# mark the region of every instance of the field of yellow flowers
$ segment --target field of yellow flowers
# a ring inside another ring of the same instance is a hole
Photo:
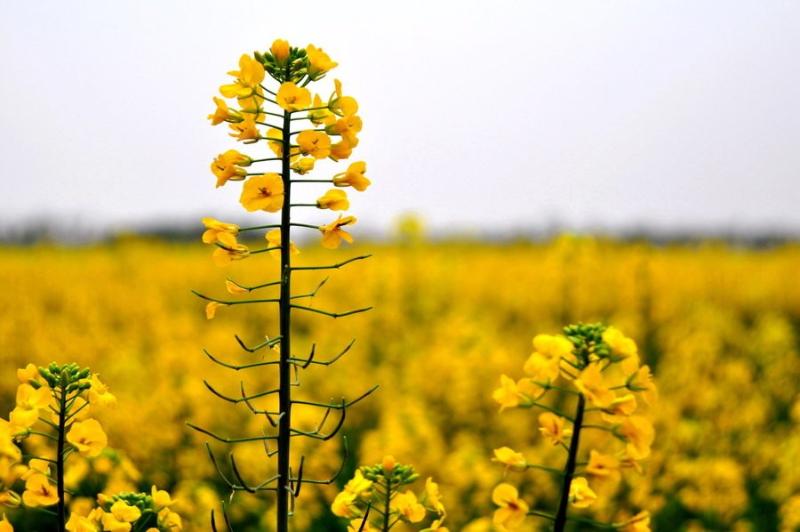
[[[308,350],[312,330],[320,357],[336,354],[354,337],[354,347],[331,369],[309,367],[303,388],[311,399],[326,401],[356,396],[378,383],[380,389],[348,412],[344,432],[349,450],[340,486],[307,486],[293,524],[295,530],[345,530],[329,506],[357,465],[379,463],[388,453],[439,483],[450,530],[491,531],[492,489],[505,479],[518,487],[528,501],[553,502],[558,490],[547,475],[506,473],[492,461],[493,450],[505,445],[545,463],[558,450],[539,439],[535,417],[526,411],[499,412],[492,395],[502,374],[516,375],[529,354],[531,338],[539,332],[557,333],[565,323],[601,321],[614,324],[638,342],[641,358],[654,369],[660,397],[653,413],[657,436],[641,477],[612,495],[615,509],[649,508],[654,530],[796,530],[800,523],[800,353],[800,283],[800,246],[786,245],[762,250],[734,248],[721,244],[656,246],[566,236],[551,242],[502,244],[467,242],[429,243],[412,237],[388,244],[361,244],[345,252],[303,248],[304,259],[329,262],[368,252],[374,257],[335,271],[313,302],[321,308],[346,309],[374,303],[374,311],[334,322],[313,314],[297,315],[295,343]],[[238,394],[238,377],[223,376],[200,348],[228,361],[253,362],[259,355],[240,353],[233,334],[254,345],[277,327],[275,314],[250,306],[220,307],[210,327],[201,302],[189,290],[224,296],[225,290],[202,245],[128,236],[105,244],[71,247],[44,244],[0,249],[2,319],[0,328],[0,411],[12,410],[17,386],[16,370],[31,362],[44,367],[53,361],[91,367],[118,399],[115,405],[97,412],[112,450],[74,466],[66,480],[78,504],[82,493],[149,490],[154,484],[169,491],[186,530],[208,530],[209,513],[227,496],[202,444],[209,439],[186,427],[187,420],[209,428],[238,426],[256,434],[260,429],[245,409],[222,408],[203,380],[224,393]],[[238,494],[229,511],[239,530],[271,530],[273,502]],[[338,437],[308,453],[306,466],[321,477],[336,471],[344,452]],[[232,264],[225,273],[244,283],[274,276],[278,261],[243,261]],[[260,445],[241,444],[236,449],[241,469],[256,477],[271,474]],[[297,290],[313,289],[327,274],[312,271],[296,277]],[[248,385],[274,386],[274,373],[265,371],[240,377]],[[37,530],[36,517],[5,513],[20,530]],[[314,426],[319,413],[296,408],[295,423]],[[523,529],[534,530],[540,523],[528,516]]]

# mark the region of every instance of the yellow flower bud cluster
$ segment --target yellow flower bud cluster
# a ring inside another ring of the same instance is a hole
[[[509,484],[501,484],[495,490],[493,499],[498,508],[494,514],[494,523],[509,530],[518,529],[530,514],[557,522],[566,517],[566,504],[578,509],[592,507],[599,497],[593,484],[602,485],[605,494],[609,485],[618,485],[624,468],[641,471],[638,461],[648,457],[654,438],[654,429],[646,409],[656,401],[656,388],[648,365],[641,366],[636,343],[614,327],[581,324],[565,327],[563,335],[537,335],[533,340],[533,351],[523,365],[524,378],[515,380],[503,374],[493,396],[502,411],[509,408],[535,408],[542,410],[538,417],[538,430],[544,442],[552,446],[564,448],[566,455],[563,468],[538,465],[510,447],[495,448],[493,461],[503,464],[507,471],[523,471],[531,468],[542,469],[560,476],[562,495],[557,513],[553,515],[540,511],[530,512],[529,505],[520,499],[517,490]],[[649,530],[649,514],[643,513],[614,525],[620,528],[636,525],[635,531]],[[582,441],[578,436],[581,431],[597,433],[588,440],[592,448],[582,454],[577,446]],[[561,411],[566,400],[577,403],[575,414],[566,414]],[[548,392],[559,397],[557,401],[547,401]],[[579,457],[586,457],[581,468],[575,467]]]
[[[442,524],[447,515],[442,500],[438,484],[428,477],[422,492],[418,494],[408,489],[400,490],[417,480],[419,476],[412,466],[398,463],[392,455],[386,455],[380,463],[372,466],[363,466],[356,470],[355,475],[335,498],[331,506],[334,515],[348,519],[349,530],[386,530],[385,525],[393,526],[399,522],[409,525],[420,524],[430,516],[432,520],[427,527],[419,529],[424,532],[437,530],[441,532],[449,531]],[[368,508],[377,510],[371,513]]]

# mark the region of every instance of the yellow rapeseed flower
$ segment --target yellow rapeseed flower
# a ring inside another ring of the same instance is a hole
[[[299,133],[296,138],[296,142],[300,153],[304,155],[309,155],[317,159],[325,159],[331,152],[331,144],[330,137],[322,131],[305,130]]]
[[[512,530],[518,528],[525,519],[529,508],[528,504],[524,500],[520,499],[516,488],[510,484],[502,483],[493,489],[492,498],[493,503],[499,507],[494,513],[493,520],[494,524]]]
[[[358,110],[358,104],[354,97],[348,96],[343,96],[342,91],[341,82],[337,79],[334,80],[335,90],[335,98],[330,101],[328,106],[331,111],[340,116],[351,116],[356,114]]]
[[[234,282],[229,279],[226,279],[225,284],[226,289],[229,293],[234,295],[241,294],[249,293],[250,289],[244,287]]]
[[[7,519],[4,513],[1,521],[0,519],[0,532],[14,532],[13,526],[11,524]]]
[[[553,445],[559,445],[564,439],[572,434],[572,429],[565,427],[565,419],[551,412],[543,412],[538,416],[539,428],[540,433]]]
[[[592,449],[590,452],[589,460],[585,470],[585,474],[615,481],[619,481],[621,477],[620,470],[620,463],[619,459],[613,456],[604,454]]]
[[[340,118],[325,128],[327,133],[341,136],[345,140],[352,145],[356,145],[358,143],[357,134],[361,131],[363,124],[361,118],[355,115]]]
[[[240,198],[240,203],[249,211],[263,210],[270,212],[277,212],[282,208],[284,197],[284,187],[282,179],[280,175],[276,173],[269,173],[258,176],[254,176],[247,180],[243,187]]]
[[[617,428],[617,432],[627,441],[626,450],[629,456],[635,460],[640,460],[646,458],[650,453],[650,448],[654,440],[655,432],[652,424],[646,417],[634,415],[624,419],[621,425]]]
[[[316,203],[318,208],[323,209],[329,209],[335,211],[340,211],[347,210],[350,206],[349,201],[345,192],[341,190],[333,189],[329,189],[324,195],[317,199]]]
[[[338,174],[333,177],[333,182],[336,187],[346,187],[350,186],[359,191],[364,191],[372,182],[365,176],[366,168],[366,164],[363,160],[350,164],[346,172]]]
[[[332,61],[328,55],[324,52],[322,48],[316,48],[313,44],[309,44],[306,48],[306,51],[309,63],[308,68],[308,73],[312,78],[316,78],[336,67],[339,63]]]
[[[230,262],[247,258],[250,254],[250,250],[246,245],[234,242],[232,245],[225,244],[224,246],[216,248],[212,254],[212,260],[218,267],[227,266]]]
[[[352,151],[355,146],[352,145],[344,139],[341,139],[340,141],[331,145],[329,157],[333,160],[336,161],[347,159],[352,155]]]
[[[67,434],[67,441],[71,444],[82,454],[89,457],[94,457],[99,456],[107,444],[107,437],[100,424],[97,420],[93,419],[86,419],[88,420],[75,422]]]
[[[279,106],[285,110],[291,112],[298,111],[309,107],[311,100],[311,96],[309,91],[303,87],[299,87],[294,83],[289,81],[281,84],[275,99]]]
[[[524,456],[520,453],[515,451],[509,447],[504,447],[506,446],[494,450],[494,458],[491,460],[506,465],[506,469],[521,471],[526,469],[527,462]]]
[[[58,503],[59,499],[56,487],[50,483],[49,479],[43,474],[37,473],[28,477],[25,483],[25,490],[22,496],[23,503],[28,507],[51,506]]]
[[[331,506],[331,510],[333,514],[339,517],[350,518],[357,515],[357,509],[355,505],[357,495],[351,492],[345,490],[337,494]]]
[[[651,519],[649,511],[642,511],[635,515],[631,520],[627,522],[625,528],[622,528],[623,532],[651,532],[650,523]]]
[[[302,157],[293,162],[291,166],[292,170],[301,175],[304,175],[313,170],[315,163],[316,159],[312,157]]]
[[[613,391],[609,389],[608,385],[605,383],[599,363],[592,363],[584,368],[573,383],[578,390],[583,394],[590,403],[597,407],[604,408],[609,407],[616,397]]]
[[[40,374],[37,366],[31,363],[22,368],[17,369],[17,376],[18,380],[22,383],[28,383],[33,380],[37,380],[40,376]]]
[[[419,503],[415,494],[412,491],[408,490],[403,493],[397,493],[390,503],[391,509],[398,513],[402,520],[412,523],[416,523],[421,521],[425,518],[426,512],[425,507]]]
[[[30,428],[38,419],[40,409],[46,408],[50,403],[52,399],[51,391],[49,387],[43,386],[36,388],[27,383],[22,383],[17,387],[16,402],[16,406],[9,415],[11,423],[19,427]]]
[[[236,240],[240,227],[236,224],[222,222],[210,217],[205,217],[201,220],[206,229],[202,236],[203,243],[210,244],[219,243],[231,247],[236,246]]]
[[[596,493],[589,487],[587,479],[583,477],[577,477],[572,480],[569,492],[569,500],[572,505],[577,508],[585,508],[591,506],[597,498]]]
[[[242,121],[229,124],[229,128],[233,131],[230,136],[242,141],[254,141],[260,138],[260,134],[258,128],[257,129],[256,117],[252,115],[247,115]]]
[[[237,122],[242,120],[241,114],[229,108],[225,100],[217,97],[213,97],[213,100],[216,106],[215,111],[211,114],[209,114],[207,118],[211,120],[212,125],[217,125],[223,122],[232,121]]]
[[[110,393],[107,385],[102,382],[96,374],[92,374],[90,381],[91,385],[88,391],[88,398],[90,405],[109,406],[116,403],[116,397]]]
[[[343,226],[355,224],[357,220],[354,216],[349,216],[343,217],[340,215],[338,219],[326,225],[318,227],[322,233],[322,246],[329,249],[335,249],[340,245],[341,239],[351,244],[354,240],[350,234],[342,229]]]
[[[209,321],[214,318],[219,307],[228,306],[227,304],[221,303],[215,301],[211,301],[206,304],[205,311],[206,317]]]
[[[217,178],[216,188],[221,187],[228,181],[240,181],[245,179],[247,172],[243,167],[248,166],[252,163],[252,159],[236,150],[229,150],[224,153],[218,155],[212,162],[210,167],[212,172]]]
[[[239,71],[230,71],[228,74],[237,78],[235,83],[221,86],[220,89],[221,94],[227,98],[242,98],[250,96],[255,93],[265,76],[265,70],[263,65],[258,61],[244,53],[239,59]]]

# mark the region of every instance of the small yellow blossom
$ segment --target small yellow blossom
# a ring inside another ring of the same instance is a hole
[[[331,153],[331,144],[330,137],[322,131],[304,130],[297,135],[296,140],[300,152],[304,155],[309,155],[317,159],[324,159]]]
[[[212,125],[217,125],[223,122],[230,121],[237,122],[243,120],[240,114],[230,109],[224,99],[213,97],[213,100],[216,106],[215,111],[207,117],[211,121]]]
[[[245,179],[247,172],[242,166],[249,166],[252,162],[251,158],[235,150],[229,150],[219,155],[212,161],[211,166],[212,173],[217,177],[216,187],[218,188],[224,185],[228,181],[240,181]]]
[[[418,502],[416,495],[412,492],[407,490],[405,493],[397,493],[391,502],[391,508],[398,513],[402,520],[412,523],[416,523],[421,521],[425,518],[426,512],[425,507]]]
[[[543,412],[538,416],[539,428],[540,433],[553,445],[559,445],[564,439],[572,434],[572,429],[564,427],[565,419],[551,412]]]
[[[352,116],[356,114],[358,110],[358,104],[354,97],[348,96],[344,96],[342,93],[342,88],[340,80],[336,79],[334,80],[335,90],[335,97],[328,105],[329,109],[339,116]]]
[[[329,249],[335,249],[340,245],[341,239],[351,244],[354,240],[349,233],[341,229],[343,226],[355,224],[357,219],[353,216],[342,217],[341,214],[338,219],[326,225],[318,227],[322,233],[322,246]]]
[[[234,295],[241,294],[249,293],[250,289],[244,287],[234,282],[229,279],[226,279],[225,284],[226,289],[229,293]]]
[[[373,482],[365,478],[360,470],[356,470],[353,478],[345,485],[344,490],[359,496],[371,489]]]
[[[504,483],[499,485],[493,490],[492,497],[493,503],[499,507],[494,513],[493,518],[494,524],[512,530],[518,528],[525,519],[529,508],[528,504],[524,500],[520,499],[516,488],[509,484]]]
[[[168,508],[164,508],[158,512],[158,517],[157,522],[159,526],[159,530],[179,531],[183,529],[182,519],[178,513],[172,511]]]
[[[572,479],[569,492],[569,500],[572,505],[577,508],[585,508],[591,506],[597,498],[596,493],[589,487],[587,479],[583,477],[577,477]]]
[[[27,383],[22,383],[17,387],[16,402],[16,406],[9,415],[11,423],[19,427],[29,428],[38,420],[40,409],[46,408],[51,401],[52,397],[50,388],[46,386],[35,388]]]
[[[88,420],[75,422],[67,434],[67,441],[73,445],[80,453],[89,457],[94,457],[99,456],[107,444],[107,437],[100,424],[97,420],[93,419],[86,419]]]
[[[317,199],[316,203],[318,208],[323,209],[329,209],[335,211],[340,211],[347,210],[350,206],[349,201],[345,192],[341,190],[333,189],[327,191],[324,195]]]
[[[275,99],[279,106],[285,110],[291,112],[298,111],[309,107],[311,100],[311,96],[308,90],[298,86],[292,82],[283,82],[278,90]]]
[[[206,306],[205,309],[206,318],[209,320],[213,319],[216,315],[217,310],[221,307],[228,306],[227,304],[214,301],[209,301]]]
[[[532,400],[538,399],[547,390],[530,379],[521,379],[517,382],[505,375],[501,375],[500,381],[502,386],[494,391],[492,396],[495,401],[499,403],[501,412],[505,409],[520,406],[529,406]]]
[[[14,532],[13,526],[11,524],[7,519],[4,513],[1,521],[0,519],[0,532]]]
[[[229,124],[229,128],[233,131],[229,135],[241,141],[254,141],[259,139],[260,135],[256,122],[256,117],[252,115],[249,115],[241,121]]]
[[[642,511],[635,515],[626,525],[622,530],[625,532],[651,532],[650,521],[651,519],[649,511]]]
[[[333,514],[339,517],[349,518],[357,516],[357,510],[355,504],[358,495],[345,490],[337,494],[331,506],[331,510]]]
[[[629,416],[633,414],[637,408],[637,403],[634,395],[629,393],[619,397],[615,398],[608,407],[604,408],[602,416],[607,422],[614,423],[620,422],[622,417]]]
[[[301,175],[305,175],[314,169],[316,159],[312,157],[302,157],[293,162],[291,166],[292,170]]]
[[[626,450],[629,456],[635,460],[640,460],[646,458],[650,453],[650,448],[654,440],[655,434],[652,424],[648,419],[642,416],[635,415],[625,418],[616,431],[627,441]]]
[[[175,503],[170,496],[168,491],[159,489],[154,486],[150,488],[150,495],[153,500],[153,504],[158,508],[162,508],[166,506],[171,506]]]
[[[362,130],[363,124],[361,118],[356,115],[341,117],[326,127],[326,132],[334,135],[338,135],[352,145],[356,145],[358,143],[357,134]]]
[[[329,156],[332,160],[337,161],[349,158],[352,153],[354,146],[345,140],[343,139],[338,142],[331,145],[330,150]]]
[[[616,397],[614,393],[605,383],[599,363],[592,363],[584,368],[573,383],[578,390],[583,394],[590,403],[597,407],[604,408],[609,407]]]
[[[58,503],[59,499],[56,486],[52,485],[49,480],[44,474],[37,473],[28,477],[25,483],[25,490],[22,496],[23,503],[28,507],[50,506]]]
[[[320,48],[318,48],[312,44],[310,44],[306,47],[306,51],[309,63],[308,68],[308,75],[317,80],[320,75],[324,74],[337,66],[338,64],[330,59],[330,57]]]
[[[644,401],[649,405],[654,405],[658,397],[657,389],[649,366],[645,365],[642,366],[630,377],[627,385],[629,389],[639,393]]]
[[[100,522],[104,513],[101,508],[95,508],[86,515],[81,515],[75,511],[71,512],[69,520],[67,522],[65,527],[68,532],[99,532],[101,528]]]
[[[228,73],[238,79],[233,84],[223,85],[220,89],[221,94],[227,98],[242,98],[250,96],[255,93],[258,87],[265,77],[265,70],[263,65],[258,61],[244,53],[240,58],[239,63],[239,70]]]
[[[31,363],[22,368],[17,369],[17,376],[18,380],[22,383],[28,383],[39,378],[40,374],[37,366]]]
[[[240,230],[239,226],[235,224],[222,222],[213,218],[206,217],[201,220],[206,229],[202,236],[202,241],[207,244],[213,244],[218,242],[226,246],[233,247],[236,243],[236,236]]]
[[[527,466],[527,462],[522,453],[517,452],[510,448],[505,446],[494,450],[494,458],[491,460],[504,464],[509,469],[519,471],[525,470]]]
[[[372,182],[365,176],[366,168],[366,164],[363,160],[350,164],[346,172],[333,176],[333,184],[338,187],[345,187],[350,186],[359,191],[364,191]]]
[[[246,181],[243,187],[240,198],[240,203],[249,211],[263,210],[269,212],[277,212],[282,208],[284,197],[284,186],[280,175],[276,173],[268,173],[261,175],[252,177]]]
[[[216,265],[221,267],[230,264],[231,261],[242,260],[248,257],[250,253],[249,248],[243,244],[235,243],[232,245],[225,245],[222,247],[217,247],[212,254],[212,259]]]
[[[438,483],[434,482],[432,478],[428,477],[425,483],[425,500],[428,505],[441,515],[445,515],[445,509],[441,500],[441,496]]]
[[[620,480],[620,461],[614,456],[604,454],[592,449],[590,452],[589,460],[585,469],[585,473],[593,476],[611,480],[616,482]]]
[[[102,382],[96,374],[92,374],[91,379],[91,386],[88,392],[89,403],[93,405],[106,406],[113,405],[116,401],[116,397],[110,393],[107,385]]]
[[[277,39],[271,44],[270,51],[278,64],[284,64],[289,57],[290,53],[290,46],[287,40],[281,39]]]

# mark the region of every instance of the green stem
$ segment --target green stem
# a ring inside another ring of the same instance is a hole
[[[390,513],[391,491],[391,477],[386,477],[386,490],[385,509],[383,513],[384,520],[383,523],[383,532],[388,532],[391,527],[389,522],[390,520]]]
[[[279,422],[278,447],[277,516],[277,532],[288,532],[288,520],[290,508],[290,454],[291,432],[291,343],[291,250],[290,246],[291,240],[290,231],[292,226],[290,217],[291,191],[291,150],[284,148],[282,158],[282,176],[284,187],[284,198],[281,216],[281,278],[279,307],[280,349],[279,382],[279,410],[281,414]],[[291,145],[290,138],[291,112],[283,111],[283,145]],[[287,66],[286,78],[291,78],[291,68]]]
[[[580,436],[585,406],[585,397],[581,394],[578,399],[573,427],[573,432],[568,451],[568,456],[564,472],[559,504],[554,523],[554,532],[563,532],[567,523],[567,511],[569,503],[569,493],[576,466],[578,450],[580,441]]]
[[[65,496],[64,466],[65,430],[67,419],[66,393],[63,388],[63,375],[62,378],[62,392],[60,396],[59,405],[58,437],[56,458],[57,490],[58,497],[57,510],[57,526],[59,532],[65,532],[66,517]]]

